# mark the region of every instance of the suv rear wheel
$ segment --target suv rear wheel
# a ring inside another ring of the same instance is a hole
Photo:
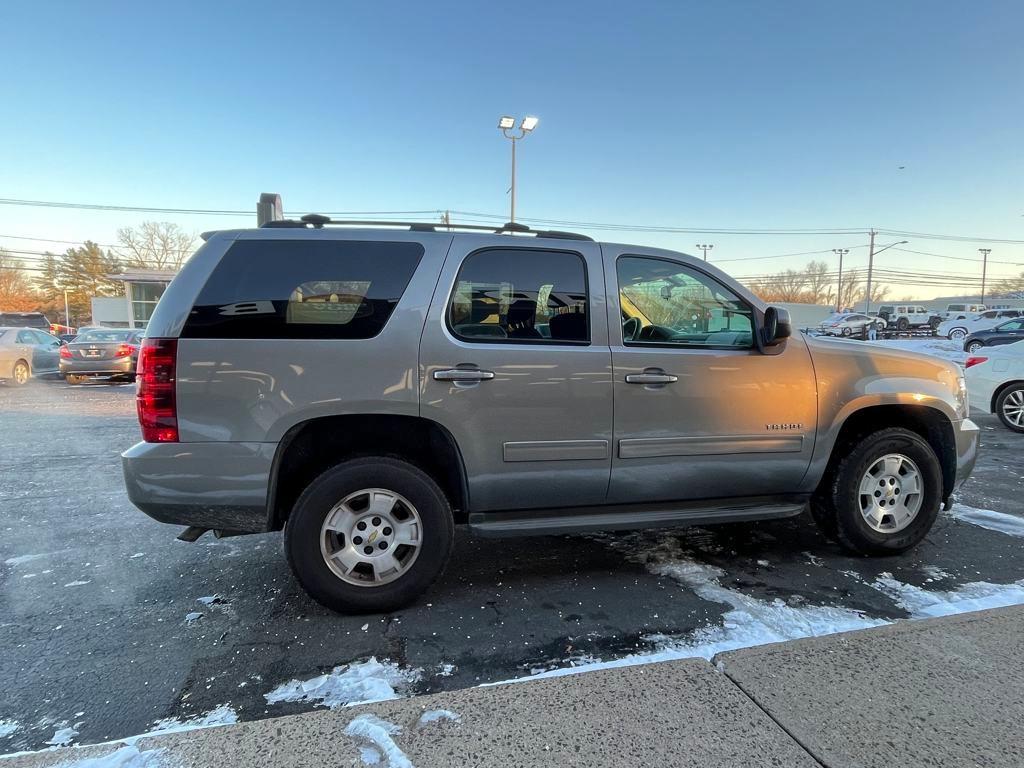
[[[299,498],[285,526],[285,549],[294,574],[308,593],[326,607],[341,612],[385,612],[407,605],[427,590],[443,571],[449,559],[454,539],[453,515],[447,498],[430,476],[408,462],[383,456],[350,460],[328,470],[315,479]]]
[[[884,555],[901,553],[917,545],[929,532],[938,514],[942,491],[941,466],[931,446],[916,433],[900,428],[889,428],[862,437],[830,471],[811,504],[813,516],[826,535],[837,540],[846,549],[861,555]]]

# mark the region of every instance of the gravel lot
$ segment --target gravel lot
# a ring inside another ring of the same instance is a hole
[[[943,514],[926,543],[907,555],[883,560],[851,559],[818,535],[808,520],[631,534],[486,541],[460,534],[448,574],[419,605],[390,615],[344,617],[326,612],[302,593],[287,569],[278,534],[178,543],[175,529],[153,522],[130,505],[123,491],[118,453],[138,439],[132,386],[68,386],[59,381],[37,381],[21,389],[0,387],[0,667],[0,753],[45,747],[58,731],[76,743],[98,742],[145,732],[167,718],[251,719],[302,711],[314,702],[268,702],[264,695],[288,681],[313,679],[339,665],[375,657],[406,674],[390,684],[400,692],[422,692],[464,687],[640,653],[679,655],[975,607],[995,601],[1024,602],[1024,560],[1020,538]],[[983,429],[982,455],[974,476],[958,497],[962,504],[1017,516],[1024,487],[1023,435],[1011,434],[988,415],[975,417]]]

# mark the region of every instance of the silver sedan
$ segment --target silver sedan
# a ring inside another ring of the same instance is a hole
[[[61,342],[55,337],[39,329],[10,327],[0,327],[0,379],[14,385],[23,385],[33,376],[58,373]]]

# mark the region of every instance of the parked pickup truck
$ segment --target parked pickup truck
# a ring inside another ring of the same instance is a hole
[[[493,537],[787,518],[808,510],[823,532],[855,554],[882,555],[905,551],[920,542],[975,463],[979,429],[967,416],[966,387],[959,367],[934,357],[854,342],[793,334],[786,311],[769,306],[703,259],[656,248],[596,242],[585,236],[507,226],[500,229],[400,224],[369,229],[310,216],[257,229],[213,232],[169,286],[151,318],[139,357],[137,402],[143,440],[122,454],[125,480],[132,503],[156,520],[188,527],[183,538],[193,540],[209,529],[226,534],[283,530],[287,557],[299,581],[320,603],[340,611],[386,611],[415,600],[442,573],[452,551],[455,525]]]

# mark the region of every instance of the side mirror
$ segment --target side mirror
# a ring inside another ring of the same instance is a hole
[[[791,336],[792,328],[789,311],[771,306],[765,310],[761,333],[762,341],[765,346],[771,346],[778,343],[782,340]]]

